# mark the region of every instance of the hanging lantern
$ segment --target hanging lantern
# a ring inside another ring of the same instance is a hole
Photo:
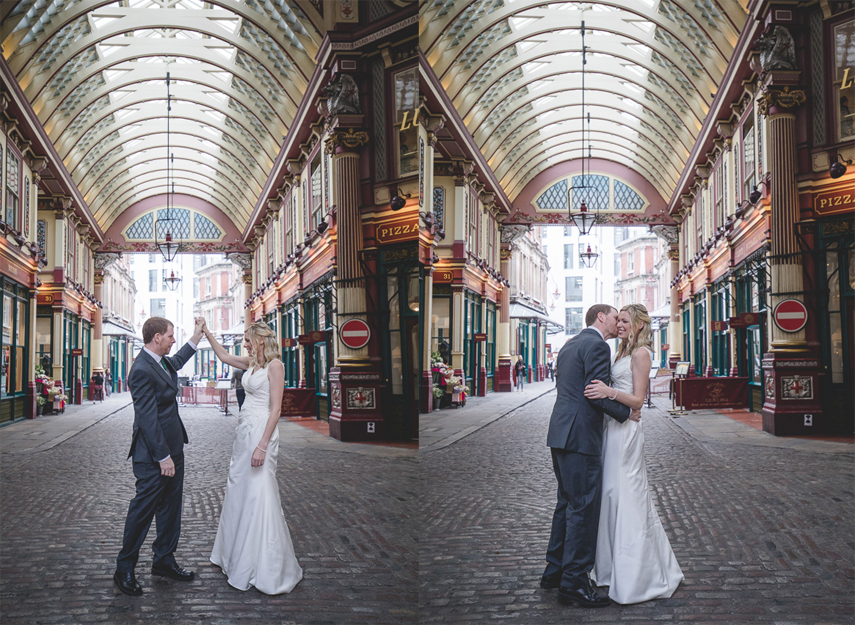
[[[585,202],[582,200],[579,211],[570,213],[570,218],[583,236],[589,234],[596,221],[596,214],[589,212]]]
[[[588,243],[586,251],[582,252],[579,254],[581,262],[583,263],[586,268],[592,268],[596,262],[599,255],[597,252],[592,250],[590,245]]]
[[[171,232],[167,231],[163,241],[157,241],[156,244],[157,248],[163,256],[166,262],[172,262],[177,254],[179,245],[178,243],[173,241]]]
[[[166,283],[167,287],[170,291],[176,291],[181,281],[181,278],[175,275],[174,271],[170,271],[170,276],[164,279]]]

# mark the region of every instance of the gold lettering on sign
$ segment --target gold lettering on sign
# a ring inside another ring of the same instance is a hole
[[[850,68],[845,68],[842,82],[841,86],[841,90],[850,87],[853,83],[849,80],[849,76]]]
[[[413,119],[411,123],[408,122],[409,111],[405,111],[400,130],[403,131],[415,126],[419,126],[419,118],[420,112],[417,108],[413,113]]]

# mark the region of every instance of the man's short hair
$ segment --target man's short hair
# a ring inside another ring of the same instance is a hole
[[[598,315],[600,313],[607,315],[612,311],[618,310],[613,306],[605,304],[595,304],[588,309],[585,319],[586,327],[590,326],[597,321]]]
[[[152,342],[156,334],[165,334],[169,328],[174,326],[171,321],[161,317],[152,317],[145,321],[142,330],[143,340],[144,344],[148,344]]]

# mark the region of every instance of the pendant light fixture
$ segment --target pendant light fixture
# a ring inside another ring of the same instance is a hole
[[[167,90],[167,187],[165,217],[156,219],[154,227],[155,246],[161,253],[166,262],[172,262],[177,254],[179,245],[173,238],[172,231],[175,221],[172,217],[172,195],[174,195],[174,180],[171,180],[171,165],[173,158],[171,151],[170,117],[171,109],[170,78],[169,72],[167,72],[166,80]]]
[[[570,218],[582,236],[588,235],[597,221],[597,215],[589,210],[586,201],[588,197],[588,176],[590,169],[591,148],[590,143],[590,113],[586,115],[585,100],[585,65],[587,65],[585,39],[585,21],[581,22],[582,50],[582,177],[582,184],[578,186],[572,186],[568,188],[568,209]],[[583,197],[580,202],[579,210],[574,212],[571,203],[571,190],[584,189]],[[588,128],[588,174],[586,174],[585,161],[585,122],[587,118]],[[587,249],[590,253],[590,245]]]

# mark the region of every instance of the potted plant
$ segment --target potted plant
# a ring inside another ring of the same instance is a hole
[[[47,403],[46,399],[43,395],[39,395],[36,399],[37,405],[37,416],[43,416],[44,407]]]
[[[445,394],[444,389],[440,386],[435,384],[432,391],[433,397],[433,406],[434,410],[438,410],[440,407],[440,403]]]

